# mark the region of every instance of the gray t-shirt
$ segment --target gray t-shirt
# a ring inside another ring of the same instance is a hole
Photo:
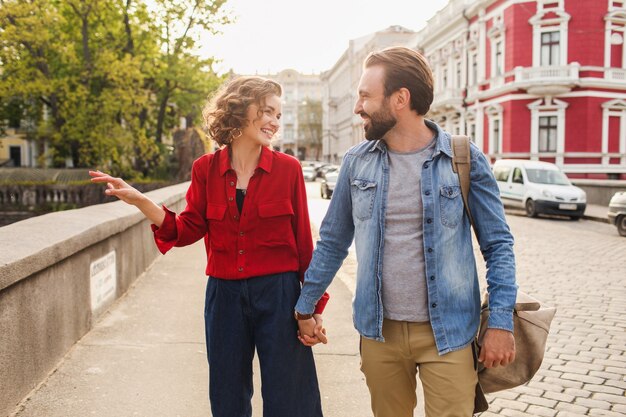
[[[408,153],[400,153],[389,151],[389,164],[390,168],[389,185],[386,208],[382,288],[383,313],[385,318],[402,321],[415,322],[427,322],[429,319],[423,243],[423,208],[420,183],[423,163],[432,156],[436,141],[432,140],[425,148]]]

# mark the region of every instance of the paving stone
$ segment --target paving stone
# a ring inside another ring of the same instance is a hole
[[[540,406],[534,405],[530,405],[526,411],[529,414],[535,416],[549,417],[553,417],[556,415],[557,411],[552,408],[548,408]]]
[[[610,386],[605,384],[601,385],[585,384],[583,387],[584,390],[590,391],[596,393],[602,393],[616,395],[624,395],[624,389],[619,388]]]
[[[562,372],[554,371],[547,369],[540,369],[537,373],[534,378],[536,381],[537,377],[543,377],[541,378],[542,382],[545,377],[555,378],[559,378],[562,374]]]
[[[579,389],[583,387],[584,383],[580,381],[577,381],[564,379],[549,377],[545,377],[541,382],[552,383],[557,386],[568,388],[577,388]]]
[[[501,416],[514,417],[536,417],[535,415],[522,412],[515,410],[503,409],[500,413]]]
[[[592,392],[587,390],[571,388],[566,388],[564,391],[565,394],[575,396],[573,397],[578,397],[587,398],[591,396]]]
[[[601,393],[594,393],[591,398],[595,400],[605,401],[610,403],[611,404],[619,404],[626,405],[626,397],[623,395],[616,395]]]
[[[605,381],[605,380],[606,379],[595,376],[586,375],[582,375],[571,373],[565,373],[560,377],[563,379],[575,381],[579,381],[584,383],[595,384],[600,384]]]
[[[584,357],[588,357],[596,359],[606,359],[610,357],[610,355],[606,353],[597,352],[589,351],[582,351],[584,352],[580,352],[579,356]]]
[[[554,384],[550,384],[543,382],[537,381],[533,381],[528,382],[527,387],[534,389],[543,390],[545,394],[545,392],[553,391],[559,392],[563,391],[563,387],[555,386]]]
[[[603,385],[620,388],[626,390],[626,381],[610,380],[606,380]]]
[[[573,402],[576,397],[575,395],[551,391],[546,391],[548,392],[544,393],[544,397],[547,398],[555,400],[561,402],[565,402],[569,403]]]
[[[525,411],[528,406],[528,404],[518,401],[514,401],[498,398],[492,403],[497,407],[500,407],[500,409],[511,409],[519,411]]]
[[[587,398],[583,398],[579,397],[574,401],[575,404],[584,406],[590,408],[596,408],[605,410],[609,410],[611,406],[610,402],[605,401],[601,401]]]
[[[624,414],[615,411],[598,409],[590,409],[588,415],[592,416],[596,416],[601,417],[599,416],[616,417],[624,417]]]
[[[565,411],[571,413],[577,413],[578,416],[587,414],[588,408],[582,405],[573,404],[567,403],[561,403],[561,402],[557,404],[555,408],[560,411]],[[556,415],[560,416],[560,413]]]
[[[503,390],[505,391],[500,391],[496,393],[490,394],[487,395],[488,400],[493,397],[494,399],[497,398],[501,398],[510,400],[514,400],[518,398],[521,394],[512,390]]]
[[[517,401],[526,403],[527,404],[532,404],[547,407],[554,407],[557,403],[557,401],[546,398],[528,395],[521,395],[517,400]]]
[[[590,371],[588,376],[592,376],[608,380],[620,381],[624,379],[624,373],[619,374],[617,373],[610,372],[604,371],[603,372],[597,371]]]
[[[607,366],[614,366],[620,368],[620,366],[623,371],[626,366],[626,360],[620,360],[620,358],[615,359],[613,359],[617,357],[613,356],[608,359],[592,359],[593,363],[596,364]]]
[[[517,392],[517,393],[540,397],[545,391],[546,390],[542,389],[531,387],[524,385],[525,386],[520,386],[513,388],[513,391]]]

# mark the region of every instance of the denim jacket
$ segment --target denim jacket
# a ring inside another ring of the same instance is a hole
[[[362,336],[384,342],[382,334],[383,310],[381,294],[386,205],[389,180],[389,159],[385,141],[363,141],[349,150],[344,157],[336,186],[328,210],[319,230],[320,237],[305,277],[301,295],[295,309],[302,313],[312,313],[316,303],[330,284],[346,256],[354,237],[358,264],[355,296],[353,300],[353,319],[355,327]],[[452,155],[450,135],[434,123],[426,120],[427,125],[437,132],[435,150],[431,159],[425,161],[422,168],[421,189],[423,204],[423,237],[430,320],[439,354],[461,349],[469,344],[477,333],[480,317],[480,294],[469,220],[465,214],[458,177],[453,171],[451,161]],[[489,163],[483,153],[472,143],[471,150],[471,186],[468,200],[478,231],[480,249],[486,262],[490,310],[489,327],[513,331],[513,311],[517,290],[512,236],[506,221],[496,182],[491,172]]]

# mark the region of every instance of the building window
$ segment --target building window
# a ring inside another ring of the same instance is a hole
[[[556,152],[557,148],[557,116],[539,116],[539,152]]]
[[[455,86],[456,88],[460,88],[462,87],[461,68],[461,62],[459,61],[457,61],[455,66],[456,68],[456,81],[455,79],[456,84]]]
[[[504,65],[503,44],[502,40],[497,40],[494,45],[494,76],[499,76],[503,74]]]
[[[478,80],[478,57],[477,53],[473,53],[471,56],[471,78],[470,85],[472,85],[477,84]]]
[[[499,154],[500,152],[500,139],[499,141],[500,135],[500,120],[495,118],[492,122],[492,129],[491,133],[492,133],[491,137],[492,141],[492,153]]]
[[[563,0],[543,0],[537,2],[537,13],[529,19],[529,23],[533,26],[533,66],[554,66],[567,65],[568,61],[568,23],[571,17],[565,10]]]
[[[446,66],[445,65],[442,69],[442,89],[446,89],[448,86],[448,70]]]
[[[477,123],[473,122],[469,124],[469,136],[471,141],[474,142],[475,142],[476,132],[476,124]]]
[[[560,64],[560,31],[554,31],[552,32],[545,32],[541,34],[541,55],[540,64],[543,66],[554,66]]]
[[[542,153],[552,153],[555,157],[555,165],[562,166],[564,162],[564,154],[566,149],[565,142],[565,128],[566,110],[569,104],[566,102],[551,97],[547,97],[534,101],[527,106],[531,111],[531,152],[530,159],[537,160]]]

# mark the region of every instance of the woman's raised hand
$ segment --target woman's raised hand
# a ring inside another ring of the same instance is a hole
[[[137,206],[142,200],[144,198],[143,194],[120,178],[116,178],[100,171],[89,171],[89,175],[92,177],[91,181],[95,183],[107,183],[107,188],[105,194],[114,196],[129,204]]]
[[[114,196],[127,203],[135,206],[154,224],[160,228],[165,218],[165,211],[155,203],[138,190],[128,184],[120,178],[116,178],[100,171],[88,171],[91,177],[91,181],[95,183],[107,183],[107,188],[105,194]]]

